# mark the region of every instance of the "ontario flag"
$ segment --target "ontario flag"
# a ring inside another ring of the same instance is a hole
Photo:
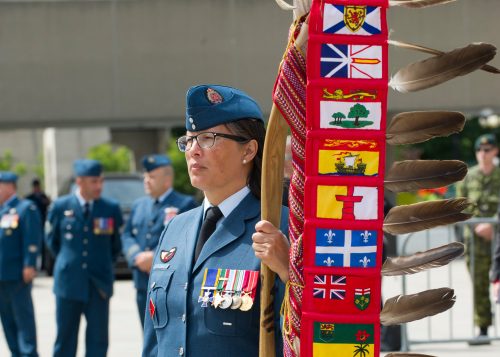
[[[313,344],[313,357],[349,357],[374,356],[374,338],[375,330],[373,324],[360,324],[340,323],[320,322],[314,321]]]
[[[378,235],[376,230],[346,230],[324,229],[316,228],[315,266],[339,267],[348,268],[352,267],[363,268],[372,268],[376,266],[377,238]]]
[[[364,79],[381,79],[383,74],[382,55],[382,46],[372,45],[325,44],[324,44],[321,45],[320,72],[321,77],[328,78],[341,78]]]
[[[304,308],[309,311],[327,313],[360,315],[370,313],[377,313],[380,308],[380,302],[375,302],[371,300],[377,299],[376,296],[377,287],[380,282],[380,278],[369,275],[366,276],[356,275],[316,274],[306,274],[306,298],[304,301]]]
[[[359,35],[364,36],[369,36],[379,34],[382,32],[381,27],[381,11],[380,7],[368,6],[357,6],[325,4],[324,9],[323,28],[323,32],[327,34]]]

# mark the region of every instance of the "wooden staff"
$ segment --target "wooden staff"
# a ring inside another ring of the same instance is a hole
[[[263,153],[262,182],[261,205],[261,216],[263,220],[267,220],[277,227],[280,226],[283,189],[283,181],[284,159],[288,129],[287,124],[277,107],[273,104],[268,124]],[[260,357],[275,357],[274,313],[274,293],[272,294],[275,277],[275,273],[271,270],[265,264],[261,263],[260,321],[259,354]]]

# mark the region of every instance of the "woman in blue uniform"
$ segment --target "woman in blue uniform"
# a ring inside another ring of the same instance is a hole
[[[191,184],[205,193],[205,199],[201,206],[173,218],[163,231],[154,259],[148,286],[148,307],[145,319],[145,336],[143,356],[218,356],[223,355],[254,356],[258,356],[259,316],[259,272],[261,260],[278,274],[277,286],[282,292],[284,282],[288,281],[288,240],[281,232],[287,232],[288,211],[283,207],[281,229],[260,218],[260,187],[262,156],[265,131],[261,110],[255,101],[242,91],[220,85],[200,85],[189,89],[187,94],[186,135],[178,139],[179,150],[185,153]],[[275,315],[278,320],[281,299],[276,299]]]

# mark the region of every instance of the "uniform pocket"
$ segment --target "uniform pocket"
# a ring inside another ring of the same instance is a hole
[[[224,309],[208,307],[204,309],[204,320],[207,330],[212,334],[224,336],[242,336],[247,335],[251,328],[254,312],[245,312],[240,310]]]
[[[168,322],[167,298],[169,286],[173,272],[174,271],[168,271],[163,270],[159,271],[153,271],[150,280],[150,303],[148,301],[150,314],[152,319],[154,328],[158,329],[166,326]],[[151,313],[152,309],[154,309],[154,313]]]

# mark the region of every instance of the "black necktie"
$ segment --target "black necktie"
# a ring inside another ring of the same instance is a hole
[[[85,221],[86,220],[89,218],[90,210],[90,206],[89,202],[85,202],[83,212]]]
[[[218,221],[223,215],[219,208],[215,206],[208,208],[205,219],[202,225],[196,246],[195,253],[195,262],[196,262],[204,245],[209,238],[216,229],[216,225]]]

